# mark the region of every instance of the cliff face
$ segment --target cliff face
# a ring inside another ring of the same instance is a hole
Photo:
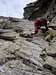
[[[24,9],[24,18],[27,19],[32,20],[36,18],[37,17],[43,17],[41,16],[47,17],[48,16],[50,20],[54,17],[55,17],[56,13],[56,1],[54,0],[38,0],[32,3],[28,4],[27,5]]]

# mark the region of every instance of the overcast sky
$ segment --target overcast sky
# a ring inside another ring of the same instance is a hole
[[[37,0],[0,0],[0,16],[8,16],[17,17],[21,17],[19,18],[23,17],[23,9],[26,5],[27,4],[31,2],[35,1]]]

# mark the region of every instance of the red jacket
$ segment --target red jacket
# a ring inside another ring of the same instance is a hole
[[[47,20],[46,19],[44,20],[39,19],[41,18],[37,18],[34,22],[35,30],[35,34],[39,32],[38,31],[42,25],[43,23],[47,28]]]

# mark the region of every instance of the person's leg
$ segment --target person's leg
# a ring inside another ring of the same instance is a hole
[[[48,29],[47,25],[45,25],[46,29],[47,32],[48,30]]]

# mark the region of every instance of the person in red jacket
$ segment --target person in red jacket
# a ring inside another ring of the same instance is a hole
[[[34,33],[32,33],[32,35],[37,34],[39,29],[43,30],[42,29],[43,26],[45,30],[44,32],[48,30],[47,23],[48,25],[48,20],[44,18],[38,18],[34,21],[34,25],[35,29]]]

